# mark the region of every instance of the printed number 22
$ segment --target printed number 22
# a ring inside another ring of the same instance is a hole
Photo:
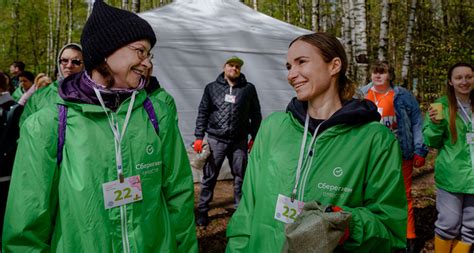
[[[127,187],[128,188],[124,188],[122,192],[122,190],[118,190],[114,191],[114,195],[115,193],[116,195],[115,201],[118,201],[132,197],[131,196],[131,189]],[[122,195],[125,191],[125,194],[122,198]]]
[[[297,212],[294,208],[290,208],[286,205],[283,206],[285,210],[282,215],[293,220],[297,219],[296,218],[296,214]],[[289,214],[290,213],[292,214]]]

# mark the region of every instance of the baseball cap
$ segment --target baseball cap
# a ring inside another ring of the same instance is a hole
[[[237,56],[234,56],[230,57],[228,60],[227,58],[226,64],[232,62],[240,63],[238,64],[242,67],[244,63],[244,61],[238,57]]]

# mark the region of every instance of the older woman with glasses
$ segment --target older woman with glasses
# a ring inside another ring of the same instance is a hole
[[[85,71],[65,78],[58,88],[62,100],[58,106],[50,106],[32,115],[23,123],[18,152],[29,155],[18,156],[15,162],[4,225],[4,242],[3,249],[7,252],[41,251],[62,252],[197,252],[197,245],[193,211],[193,181],[189,163],[175,117],[167,105],[155,98],[148,97],[144,89],[145,81],[151,67],[151,49],[156,41],[155,33],[147,22],[133,13],[108,6],[101,0],[95,0],[93,11],[85,25],[81,38],[83,49]],[[74,58],[69,58],[67,64],[72,65]]]
[[[83,61],[82,48],[79,44],[73,43],[68,43],[59,52],[57,61],[58,65],[57,70],[57,75],[58,79],[50,84],[42,88],[40,86],[35,92],[27,101],[22,115],[20,121],[20,127],[29,116],[43,108],[47,107],[49,105],[53,105],[59,102],[60,98],[58,92],[59,83],[65,78],[69,76],[83,71],[84,67]]]

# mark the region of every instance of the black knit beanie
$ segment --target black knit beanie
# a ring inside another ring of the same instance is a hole
[[[84,64],[87,71],[91,71],[95,67],[101,63],[110,55],[118,49],[132,42],[143,39],[148,39],[152,47],[156,42],[155,34],[149,23],[134,13],[107,5],[103,0],[96,0],[92,12],[85,25],[81,37],[81,42],[83,49]]]

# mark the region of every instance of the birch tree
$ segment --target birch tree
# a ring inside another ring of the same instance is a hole
[[[312,10],[311,15],[312,19],[311,26],[312,31],[316,31],[318,30],[317,26],[319,22],[318,23],[318,19],[319,13],[318,15],[319,7],[319,0],[312,0]]]
[[[129,8],[128,4],[129,6],[129,4],[128,0],[122,0],[121,8],[125,10],[128,10]]]
[[[57,0],[56,11],[56,19],[55,34],[56,32],[55,38],[55,42],[53,46],[53,55],[56,56],[57,54],[58,48],[59,48],[61,43],[60,40],[60,35],[61,25],[60,27],[61,21],[61,14],[62,16],[61,7],[61,0]]]
[[[13,4],[12,16],[13,22],[12,29],[11,46],[14,50],[14,54],[13,55],[15,59],[19,59],[19,48],[18,41],[20,25],[19,8],[19,0],[15,0]]]
[[[327,31],[328,24],[327,23],[328,21],[326,7],[326,0],[319,0],[319,13],[320,17],[319,20],[320,24],[318,25],[319,27],[319,31]]]
[[[386,58],[388,41],[389,21],[389,10],[390,12],[389,0],[383,0],[382,3],[382,8],[380,26],[379,44],[378,49],[378,59],[381,60],[385,60]]]
[[[92,11],[93,7],[93,0],[88,0],[87,3],[88,3],[87,14],[87,18],[89,17]]]
[[[349,0],[342,0],[343,15],[342,24],[342,34],[343,42],[348,61],[348,74],[351,75],[353,74],[353,55],[352,51],[353,49],[353,45],[351,25],[351,17]]]
[[[253,9],[257,11],[258,11],[258,4],[257,0],[253,0]]]
[[[405,86],[409,83],[407,78],[410,61],[411,53],[411,45],[412,39],[413,29],[415,18],[416,4],[417,0],[412,0],[411,3],[409,11],[409,17],[406,36],[404,53],[403,60],[401,76],[402,77],[403,83]]]
[[[140,11],[140,0],[132,0],[132,11],[136,13],[139,13]]]
[[[71,43],[72,37],[73,18],[73,0],[69,0],[68,3],[67,7],[68,19],[68,26],[67,39],[67,43]]]
[[[54,63],[53,48],[54,43],[53,40],[53,36],[54,38],[53,31],[53,19],[52,0],[48,0],[48,26],[47,47],[47,74],[51,77],[53,72],[55,61]]]
[[[290,5],[291,4],[290,0],[286,0],[286,10],[285,8],[286,13],[285,18],[286,16],[286,22],[291,23],[290,20],[291,22],[290,17],[291,19],[290,12],[290,8],[291,10]]]
[[[443,9],[442,0],[431,0],[431,11],[433,15],[433,18],[436,22],[440,23],[442,19],[444,14],[443,13]]]
[[[306,20],[305,19],[305,5],[304,0],[298,0],[298,7],[300,15],[299,21],[302,26],[304,26]]]
[[[357,83],[361,84],[365,83],[367,79],[368,69],[367,47],[366,14],[366,9],[365,0],[354,0],[354,5],[352,10],[354,19],[354,36],[355,40],[353,40],[354,44],[354,54],[355,60],[357,64]]]

